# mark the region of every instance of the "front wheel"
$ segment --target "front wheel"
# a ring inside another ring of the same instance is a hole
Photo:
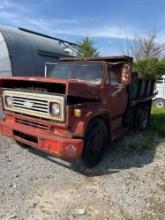
[[[100,119],[96,119],[93,119],[88,126],[85,136],[84,141],[84,147],[82,155],[82,160],[85,165],[89,168],[91,168],[98,164],[102,158],[107,144],[107,128],[104,122]]]

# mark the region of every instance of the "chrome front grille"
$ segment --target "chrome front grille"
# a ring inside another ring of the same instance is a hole
[[[4,90],[3,93],[3,105],[5,110],[11,111],[37,117],[41,118],[50,119],[61,122],[65,120],[64,115],[65,117],[64,110],[64,96],[54,95],[45,94],[39,93],[15,91],[11,90]],[[57,116],[51,114],[49,108],[51,104],[52,103],[58,103],[60,106],[61,113]],[[5,101],[6,97],[11,97],[12,99],[12,106],[8,106]]]
[[[13,106],[16,107],[22,108],[25,109],[30,109],[37,112],[42,112],[49,113],[49,105],[48,101],[45,100],[41,101],[33,99],[23,98],[14,96],[12,97],[13,101]],[[28,104],[28,103],[30,103],[29,107]]]

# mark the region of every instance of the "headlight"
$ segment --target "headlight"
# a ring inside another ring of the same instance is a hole
[[[8,96],[6,96],[5,99],[6,105],[10,107],[12,106],[13,102],[13,101],[12,97]]]
[[[50,113],[57,116],[60,115],[61,111],[60,109],[60,105],[57,103],[51,103],[50,108]]]

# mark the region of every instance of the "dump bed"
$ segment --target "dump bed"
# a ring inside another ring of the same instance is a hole
[[[129,99],[129,103],[133,105],[138,104],[136,103],[144,102],[150,100],[155,96],[154,92],[155,80],[149,79],[144,79],[138,76],[138,73],[132,73],[132,81],[131,85],[128,85],[127,87]]]

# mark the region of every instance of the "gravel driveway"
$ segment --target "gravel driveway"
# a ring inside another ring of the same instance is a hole
[[[150,148],[146,147],[146,135],[138,134],[131,134],[122,138],[114,143],[106,153],[103,161],[94,170],[85,169],[81,169],[66,162],[61,161],[29,148],[22,148],[13,141],[2,136],[0,138],[0,220],[8,219],[29,220],[33,219],[38,220],[53,220],[82,219],[115,220],[122,219],[126,220],[131,219],[160,219],[164,220],[165,212],[165,178],[164,174],[165,168],[165,139],[153,138]]]

